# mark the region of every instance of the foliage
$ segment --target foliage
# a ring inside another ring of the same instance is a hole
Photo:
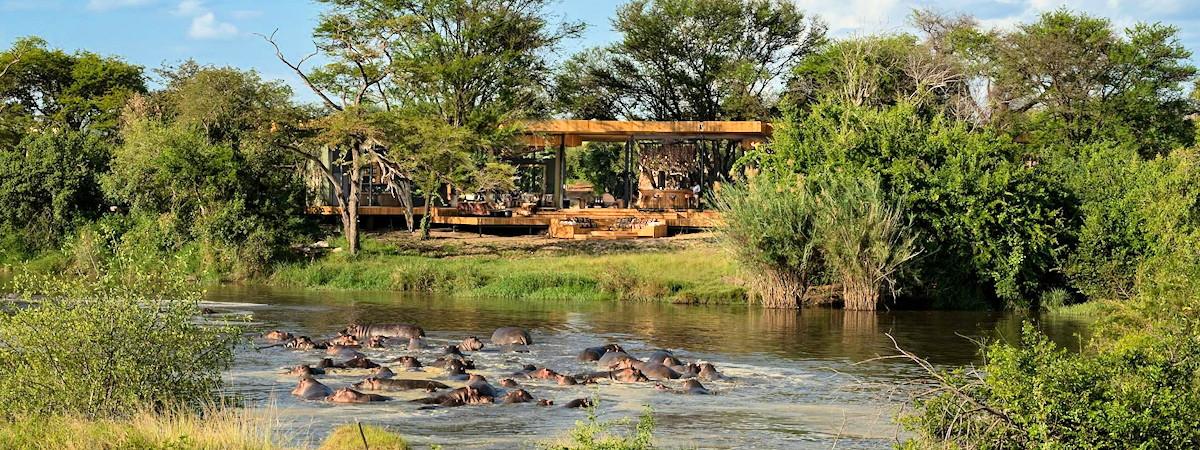
[[[401,436],[383,427],[374,425],[366,425],[346,424],[335,428],[320,446],[318,450],[356,450],[364,448],[383,450],[407,450],[411,448]]]
[[[575,427],[568,432],[569,438],[556,441],[540,443],[538,448],[564,450],[646,450],[655,448],[653,444],[653,433],[655,426],[655,422],[652,409],[647,405],[636,422],[632,427],[632,432],[624,436],[615,433],[612,429],[630,424],[628,419],[601,422],[597,418],[595,405],[588,408],[588,418],[584,421],[577,421]]]
[[[193,411],[139,412],[127,418],[118,419],[106,418],[92,419],[69,416],[47,417],[24,417],[0,423],[0,442],[4,442],[6,448],[33,450],[145,449],[168,450],[209,450],[220,449],[243,450],[270,450],[283,449],[272,434],[270,421],[263,415],[241,410],[217,408],[199,414]]]
[[[0,318],[0,358],[7,362],[0,369],[0,403],[7,405],[3,412],[7,419],[44,415],[76,415],[87,419],[127,417],[143,411],[166,411],[175,408],[196,408],[217,403],[221,392],[221,373],[232,361],[233,344],[241,338],[234,327],[196,323],[199,294],[174,277],[140,277],[135,280],[106,274],[99,279],[34,277],[17,278],[12,286],[30,303]]]
[[[743,186],[730,186],[721,190],[715,201],[723,221],[718,228],[723,244],[744,269],[753,289],[765,306],[777,308],[797,308],[821,269],[820,252],[820,237],[817,233],[817,216],[820,206],[819,194],[813,182],[802,177],[792,176],[770,178],[763,176]]]
[[[771,0],[634,0],[620,7],[612,26],[623,38],[609,47],[584,51],[571,58],[557,77],[555,97],[561,99],[561,109],[580,119],[646,118],[658,120],[713,120],[764,119],[772,109],[777,79],[824,40],[824,26],[814,21],[805,21],[802,13],[790,2]]]
[[[893,204],[884,194],[877,178],[871,175],[837,174],[823,181],[820,186],[814,231],[820,245],[821,258],[829,272],[841,281],[845,309],[860,310],[875,310],[885,284],[894,295],[897,272],[919,254],[915,237],[911,233],[901,205]]]
[[[823,102],[801,119],[790,113],[776,129],[775,140],[769,148],[748,152],[741,162],[778,177],[800,172],[812,176],[838,171],[878,174],[887,197],[902,201],[913,218],[913,231],[928,238],[925,248],[931,252],[916,268],[919,294],[953,302],[981,295],[971,289],[990,292],[1014,306],[1023,304],[1032,294],[1057,282],[1054,271],[1063,255],[1063,247],[1072,240],[1068,194],[1045,169],[1022,158],[1022,149],[1003,136],[984,130],[972,131],[962,123],[939,116],[924,118],[910,103],[884,109],[848,106]],[[967,292],[944,290],[953,287],[966,288]]]

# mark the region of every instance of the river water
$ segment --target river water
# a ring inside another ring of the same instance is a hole
[[[415,354],[425,364],[439,356],[440,347],[474,334],[486,341],[496,327],[515,326],[529,329],[535,342],[528,353],[504,353],[489,349],[469,355],[492,384],[526,364],[549,367],[561,373],[581,373],[597,369],[574,358],[584,348],[616,341],[637,357],[659,348],[673,350],[680,359],[710,361],[733,380],[705,383],[716,395],[682,395],[654,390],[653,383],[558,386],[548,381],[518,380],[536,398],[548,398],[561,405],[574,398],[599,396],[601,420],[635,417],[649,404],[657,420],[656,443],[671,448],[887,448],[904,437],[893,418],[924,373],[911,362],[896,360],[863,361],[896,353],[889,333],[902,347],[942,367],[978,363],[977,345],[969,339],[1014,339],[1025,316],[980,312],[910,311],[859,313],[827,309],[777,311],[741,306],[690,306],[650,303],[555,301],[470,300],[395,293],[324,292],[228,287],[208,291],[207,298],[221,312],[251,315],[257,331],[273,328],[326,339],[350,323],[416,323],[426,330],[431,348]],[[247,346],[239,350],[234,368],[226,375],[233,389],[252,405],[271,407],[283,434],[299,444],[319,442],[335,425],[357,421],[387,425],[419,446],[437,444],[447,448],[527,448],[562,434],[587,415],[584,411],[530,404],[473,406],[419,410],[418,404],[402,401],[349,405],[301,401],[289,395],[296,378],[281,374],[281,369],[303,363],[315,364],[325,356],[323,350],[297,351],[275,348],[260,350]],[[1077,349],[1086,324],[1073,320],[1041,318],[1037,324],[1060,344]],[[348,371],[318,378],[335,390],[361,380],[368,371]],[[411,353],[399,348],[362,350],[378,362]],[[398,378],[440,378],[438,368],[419,372],[399,372]],[[405,401],[424,395],[402,393],[388,394]]]

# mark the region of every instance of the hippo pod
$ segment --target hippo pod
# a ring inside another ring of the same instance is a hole
[[[330,388],[311,377],[302,377],[295,388],[291,392],[291,394],[300,398],[307,400],[317,400],[325,398],[333,393]]]
[[[376,391],[392,391],[415,390],[424,390],[430,392],[434,392],[440,389],[448,389],[451,387],[446,384],[430,380],[392,379],[385,379],[374,377],[368,377],[362,381],[351,386],[357,389]]]
[[[530,335],[526,330],[515,327],[503,327],[495,330],[490,338],[493,345],[501,346],[508,345],[532,345],[533,341]]]
[[[469,386],[454,389],[454,390],[444,395],[413,400],[413,402],[431,405],[438,405],[446,407],[454,407],[466,405],[491,404],[494,403],[494,397],[484,395],[476,388]]]
[[[675,390],[661,383],[656,383],[655,388],[661,391],[683,394],[706,395],[712,394],[712,392],[706,388],[698,381],[694,379],[689,379],[684,381],[682,389],[678,390]]]
[[[279,342],[288,341],[294,338],[293,334],[291,333],[278,330],[272,330],[262,334],[262,336],[265,340],[273,342]]]
[[[406,339],[421,338],[425,336],[424,330],[418,326],[410,324],[371,324],[367,325],[352,325],[346,328],[342,333],[362,339],[374,336],[383,336],[395,338],[402,338]]]
[[[392,398],[376,394],[366,394],[350,388],[341,388],[325,398],[326,401],[337,403],[363,403],[383,401],[388,401]]]
[[[606,344],[606,345],[595,347],[590,347],[583,350],[577,357],[578,360],[588,362],[592,362],[597,361],[606,354],[612,352],[616,352],[625,353],[624,349],[619,344]]]

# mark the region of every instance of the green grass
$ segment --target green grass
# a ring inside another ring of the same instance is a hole
[[[0,423],[0,447],[8,449],[47,450],[133,449],[210,450],[222,449],[243,450],[268,450],[281,449],[271,432],[269,415],[254,413],[248,410],[218,410],[202,416],[190,413],[168,414],[145,413],[118,420],[91,420],[69,417],[35,417]]]
[[[313,262],[287,264],[278,267],[266,282],[274,285],[318,289],[410,291],[438,293],[458,297],[522,299],[656,300],[691,303],[739,303],[745,301],[745,291],[733,281],[736,266],[715,246],[700,246],[678,249],[595,254],[544,255],[540,254],[451,256],[438,258],[402,254],[371,241],[357,258],[336,252]]]
[[[318,449],[321,450],[360,450],[364,448],[369,448],[373,450],[408,450],[410,447],[403,437],[382,427],[373,425],[361,425],[361,431],[357,424],[345,424],[333,430]],[[367,447],[363,446],[364,437],[367,443]]]

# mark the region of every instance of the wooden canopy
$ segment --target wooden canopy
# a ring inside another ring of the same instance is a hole
[[[586,141],[599,142],[623,142],[631,140],[701,139],[723,139],[740,141],[747,145],[763,141],[771,135],[772,129],[770,123],[759,121],[627,121],[605,120],[543,120],[527,122],[524,126],[526,134],[523,140],[530,146],[550,147],[557,146],[577,147]]]

